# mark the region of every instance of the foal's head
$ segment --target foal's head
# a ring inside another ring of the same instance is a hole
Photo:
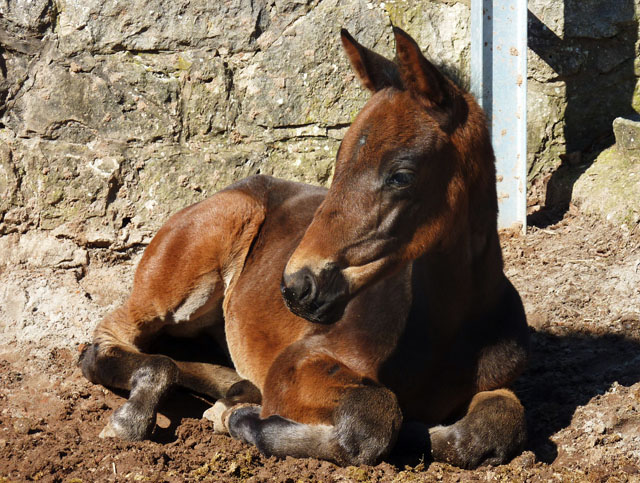
[[[346,30],[342,30],[342,43],[353,69],[363,85],[373,94],[346,133],[338,152],[334,177],[326,198],[319,207],[301,242],[289,260],[282,278],[282,294],[292,312],[313,322],[330,323],[339,319],[349,299],[361,290],[438,246],[442,246],[468,228],[469,194],[475,190],[470,185],[486,185],[495,202],[493,156],[483,114],[473,99],[444,76],[424,57],[415,41],[402,30],[395,28],[396,58],[393,62],[359,45]]]

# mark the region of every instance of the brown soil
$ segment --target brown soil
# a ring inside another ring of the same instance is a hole
[[[164,405],[152,441],[132,443],[97,438],[111,412],[123,402],[122,396],[86,382],[75,366],[76,351],[33,343],[0,347],[0,481],[244,481],[490,481],[640,481],[640,228],[630,233],[595,220],[569,213],[560,223],[542,228],[531,228],[527,237],[503,237],[506,270],[524,299],[532,331],[532,362],[515,387],[528,410],[530,439],[526,452],[507,465],[466,471],[443,464],[425,462],[405,468],[386,462],[374,467],[338,467],[330,463],[309,459],[267,459],[253,448],[212,432],[212,423],[200,418],[208,403],[188,394],[175,393]]]

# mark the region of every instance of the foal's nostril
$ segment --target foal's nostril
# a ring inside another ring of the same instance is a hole
[[[302,279],[302,284],[298,298],[301,303],[309,303],[313,301],[315,297],[317,290],[317,285],[315,279],[311,273],[309,272],[303,274]]]
[[[282,292],[285,299],[289,304],[308,306],[314,302],[317,294],[317,282],[312,272],[308,268],[304,268],[290,275],[284,274],[282,282]]]

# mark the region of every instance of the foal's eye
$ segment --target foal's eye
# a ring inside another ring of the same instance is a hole
[[[396,188],[403,188],[407,187],[412,184],[415,178],[415,173],[409,170],[402,169],[395,172],[389,176],[386,180],[386,184],[391,187]]]

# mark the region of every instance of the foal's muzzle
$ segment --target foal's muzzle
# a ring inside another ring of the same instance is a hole
[[[318,274],[314,274],[311,269],[305,267],[291,274],[284,273],[281,284],[281,291],[286,304],[291,312],[312,322],[324,324],[332,324],[341,318],[348,300],[348,284],[341,271],[336,265],[321,270]]]

